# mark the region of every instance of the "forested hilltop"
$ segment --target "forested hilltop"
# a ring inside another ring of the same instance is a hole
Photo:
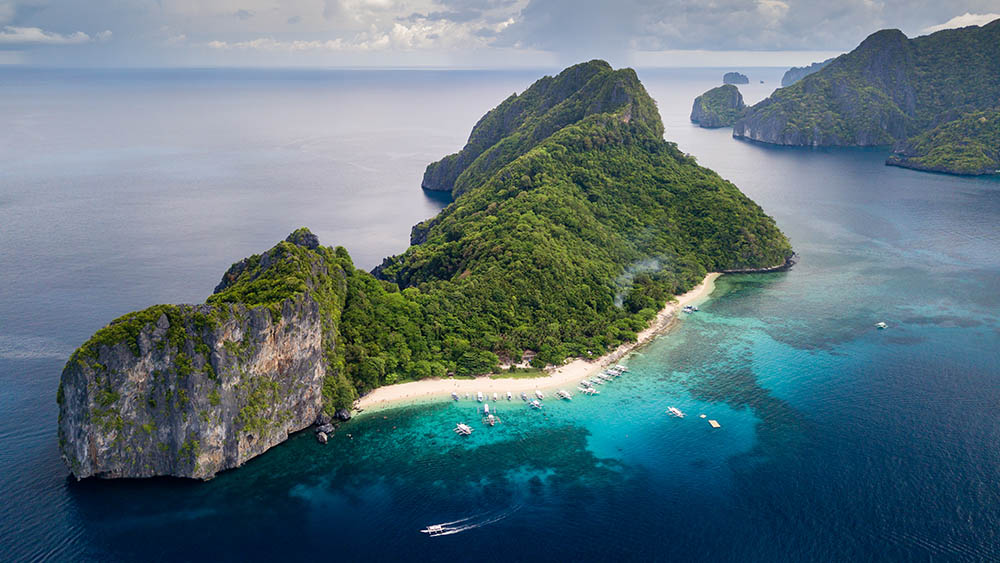
[[[893,145],[974,112],[996,109],[1000,101],[1000,19],[984,26],[945,30],[926,36],[909,39],[899,30],[885,30],[872,34],[853,51],[836,58],[820,70],[785,88],[778,89],[768,98],[750,108],[734,126],[734,136],[772,144],[812,146],[860,146]]]
[[[232,265],[204,306],[159,306],[125,316],[99,331],[69,359],[60,384],[60,446],[75,476],[133,477],[165,474],[206,478],[255,456],[311,422],[350,407],[357,397],[379,386],[418,378],[487,374],[533,350],[535,365],[560,364],[569,356],[596,357],[637,335],[671,296],[693,287],[709,271],[774,268],[785,264],[792,252],[788,241],[764,212],[739,190],[662,139],[663,127],[654,103],[631,70],[614,70],[604,61],[590,61],[543,80],[486,115],[469,137],[476,150],[451,158],[447,174],[456,179],[454,201],[436,217],[414,228],[414,246],[387,260],[371,274],[354,268],[346,249],[325,247],[306,229],[300,229],[270,250]]]

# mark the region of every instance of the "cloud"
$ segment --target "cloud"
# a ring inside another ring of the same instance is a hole
[[[931,33],[947,29],[959,28],[969,26],[981,26],[1000,18],[1000,14],[996,13],[980,14],[975,14],[967,12],[965,14],[954,17],[944,23],[923,28],[922,32]]]
[[[46,31],[37,27],[27,27],[5,26],[0,32],[0,44],[35,45],[69,45],[86,43],[95,39],[84,33],[79,31],[69,34],[62,34]],[[98,34],[94,37],[102,41],[110,38],[112,32],[106,31]]]

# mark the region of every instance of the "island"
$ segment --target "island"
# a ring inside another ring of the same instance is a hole
[[[723,84],[749,84],[749,80],[748,76],[738,72],[732,71],[724,74],[723,79]]]
[[[820,70],[787,87],[776,90],[770,97],[751,107],[734,125],[733,137],[765,143],[798,146],[898,146],[898,153],[889,163],[947,172],[965,173],[965,164],[953,169],[943,158],[920,156],[933,152],[932,144],[942,142],[952,144],[944,152],[953,152],[959,131],[974,128],[981,112],[994,110],[1000,103],[1000,19],[986,25],[946,30],[909,40],[900,30],[882,30],[871,35],[854,50],[835,59]],[[921,159],[935,162],[929,168],[919,164]],[[968,154],[957,159],[967,160]]]
[[[690,117],[691,121],[705,128],[731,127],[735,121],[742,116],[746,108],[742,95],[736,86],[728,84],[710,90],[695,99]]]
[[[232,264],[203,305],[159,305],[121,317],[98,331],[71,355],[63,371],[57,395],[59,448],[74,477],[128,478],[166,475],[204,480],[242,464],[312,424],[333,432],[335,420],[348,418],[357,399],[379,387],[408,381],[492,373],[527,360],[537,368],[560,366],[573,358],[595,358],[635,340],[674,297],[698,285],[709,272],[775,270],[791,264],[792,248],[771,217],[733,185],[663,139],[663,126],[654,102],[631,69],[615,69],[596,59],[542,79],[489,112],[476,124],[464,149],[427,168],[437,190],[451,185],[455,200],[436,216],[413,228],[414,243],[400,254],[385,259],[372,273],[355,268],[346,248],[325,246],[306,228],[298,229],[271,249]]]
[[[969,175],[1000,174],[1000,108],[988,111],[967,113],[956,119],[942,124],[926,132],[897,143],[886,164],[920,170]]]
[[[781,87],[785,87],[790,86],[808,76],[821,70],[835,59],[831,58],[821,62],[816,62],[804,67],[793,67],[786,71],[782,77],[781,82]]]

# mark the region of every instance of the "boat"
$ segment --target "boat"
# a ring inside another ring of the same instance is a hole
[[[618,364],[614,366],[614,370],[615,369],[621,373],[628,372],[629,370],[627,367],[621,364]]]
[[[599,391],[591,387],[579,387],[578,389],[583,393],[587,395],[591,395],[599,394]]]
[[[541,409],[542,405],[540,401],[536,399],[534,400],[533,400],[529,403],[532,408],[537,409]]]
[[[498,395],[495,391],[493,394],[493,399],[495,402],[499,400],[498,397]]]
[[[528,399],[527,394],[524,392],[521,393],[521,398],[523,401],[527,401]]]
[[[593,385],[590,381],[585,379],[580,382],[582,386],[586,387],[590,387]]]
[[[888,328],[888,325],[884,322],[879,322],[874,325],[879,329],[884,329]]]
[[[667,413],[679,418],[684,418],[685,414],[678,408],[673,406],[671,406],[667,408]]]
[[[509,390],[507,393],[507,400],[510,401],[512,400],[512,394]]]
[[[477,398],[478,402],[483,402],[484,398],[482,391],[477,393]]]
[[[499,421],[498,420],[493,414],[488,414],[488,415],[484,417],[484,423],[491,427],[496,425],[495,424]]]
[[[709,419],[708,421],[711,427],[714,428],[720,428],[721,426],[717,421],[713,419]]]
[[[484,415],[489,415],[490,413],[489,406],[487,402],[485,405],[484,403],[484,407],[483,411]]]
[[[683,308],[684,312],[689,314],[695,312],[699,311],[698,307],[693,305],[688,305]]]
[[[459,400],[459,396],[456,392],[452,392],[451,395],[454,401],[458,401]]]
[[[544,394],[539,390],[535,390],[535,395],[538,399],[542,399],[544,398]]]
[[[466,436],[471,434],[473,430],[471,427],[463,423],[460,423],[455,426],[454,432],[460,435],[464,435]]]
[[[557,392],[557,395],[561,398],[565,400],[571,400],[572,396],[569,392],[563,389],[562,389]]]

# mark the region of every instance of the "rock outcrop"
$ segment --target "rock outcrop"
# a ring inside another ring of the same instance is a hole
[[[71,356],[61,376],[59,391],[59,444],[64,461],[75,477],[145,477],[163,475],[208,479],[220,471],[241,465],[321,418],[329,360],[335,354],[335,330],[331,327],[344,300],[344,272],[332,249],[320,249],[314,235],[301,229],[270,251],[232,265],[206,305],[160,305],[122,317],[101,330]]]
[[[746,108],[743,98],[737,87],[732,85],[725,85],[711,89],[694,100],[690,120],[704,128],[715,128],[732,126],[735,121],[741,117]]]
[[[734,72],[728,72],[724,74],[723,79],[723,84],[749,84],[749,78],[745,75],[741,73],[733,71]]]
[[[1000,109],[968,113],[928,131],[897,143],[885,164],[927,171],[966,175],[985,175],[1000,174]]]

